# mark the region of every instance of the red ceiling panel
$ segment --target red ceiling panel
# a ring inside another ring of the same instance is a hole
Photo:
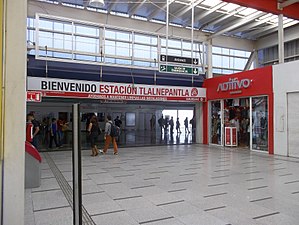
[[[224,0],[222,1],[238,4],[245,7],[250,7],[258,10],[267,12],[275,14],[279,14],[283,13],[283,15],[294,19],[299,20],[299,3],[296,3],[286,7],[282,10],[278,10],[277,7],[277,0]]]

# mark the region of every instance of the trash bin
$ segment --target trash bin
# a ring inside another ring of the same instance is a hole
[[[41,184],[41,157],[39,153],[35,147],[30,143],[29,142],[25,142],[25,188],[36,188],[40,186]]]

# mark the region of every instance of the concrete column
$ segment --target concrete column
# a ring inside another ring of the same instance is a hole
[[[213,69],[212,62],[212,41],[210,40],[207,44],[207,77],[205,78],[212,78],[213,76],[213,72],[212,67]]]
[[[203,110],[202,103],[196,103],[195,108],[196,127],[196,143],[203,143]]]
[[[4,15],[4,62],[4,82],[3,86],[4,112],[4,131],[3,138],[4,150],[3,173],[3,201],[2,205],[3,211],[3,225],[24,225],[24,159],[25,153],[24,149],[25,135],[25,121],[26,103],[25,99],[26,93],[26,30],[27,4],[27,0],[4,0],[5,4]]]
[[[278,19],[278,51],[279,63],[284,63],[284,37],[283,20],[283,14],[280,14],[278,17],[279,21]]]

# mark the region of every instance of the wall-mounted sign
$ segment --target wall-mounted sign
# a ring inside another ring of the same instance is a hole
[[[192,67],[181,66],[167,65],[159,65],[159,72],[170,73],[177,73],[194,75],[198,75],[199,73],[199,69],[195,67],[194,68]]]
[[[194,58],[193,59],[191,58],[175,56],[165,55],[161,54],[163,55],[160,55],[160,62],[164,62],[163,63],[167,62],[174,63],[183,64],[198,65],[199,63],[198,59]]]
[[[33,91],[41,91],[43,97],[53,97],[76,98],[83,98],[105,100],[118,100],[157,101],[173,101],[178,102],[182,101],[187,102],[201,102],[206,101],[206,88],[167,86],[144,85],[101,82],[86,81],[80,80],[71,80],[48,78],[28,77],[28,90]]]
[[[264,67],[255,69],[229,75],[221,76],[208,79],[205,79],[203,87],[207,88],[207,100],[221,99],[234,98],[239,98],[251,96],[266,95],[273,93],[272,72],[272,67]]]

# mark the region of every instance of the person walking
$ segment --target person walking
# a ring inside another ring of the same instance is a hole
[[[174,124],[173,117],[171,117],[171,119],[169,121],[170,130],[170,134],[173,135]]]
[[[180,126],[179,118],[177,118],[176,124],[176,128],[177,134],[180,133],[181,133]]]
[[[159,127],[160,125],[160,129],[161,135],[164,128],[165,122],[165,121],[163,117],[163,114],[160,119],[158,121]]]
[[[58,140],[57,140],[60,146],[61,145],[63,144],[63,140],[64,136],[63,136],[64,134],[62,130],[63,124],[64,123],[62,119],[63,118],[59,118],[57,121],[57,134]]]
[[[100,153],[106,154],[111,142],[113,143],[114,151],[114,155],[118,155],[118,147],[115,138],[113,134],[113,130],[111,129],[118,129],[113,124],[112,119],[110,115],[107,116],[107,121],[105,127],[105,135],[104,137],[105,141],[105,145],[103,150],[104,151]]]
[[[119,132],[117,137],[115,137],[115,138],[118,143],[119,143],[120,140],[121,130],[122,121],[120,119],[118,115],[114,121],[115,127],[116,125],[119,129],[118,128]]]
[[[54,140],[56,147],[60,147],[59,143],[57,141],[57,123],[56,118],[52,118],[52,122],[50,128],[50,139],[49,148],[52,148],[53,143],[53,139]]]
[[[91,118],[89,125],[87,129],[87,130],[89,134],[92,152],[91,156],[97,156],[99,152],[98,151],[96,143],[98,139],[99,133],[99,127],[97,118],[94,114]]]
[[[33,126],[32,143],[38,150],[39,144],[39,138],[40,128],[40,124],[35,118],[33,113],[29,113],[28,116],[29,117],[31,121]]]
[[[156,119],[155,115],[152,115],[151,119],[150,120],[150,125],[151,131],[155,131],[156,129]]]
[[[189,134],[190,132],[188,125],[188,117],[186,117],[186,119],[184,121],[185,129],[185,133],[187,133],[187,130]]]
[[[119,117],[118,115],[114,121],[115,125],[120,128],[121,128],[122,122]]]

